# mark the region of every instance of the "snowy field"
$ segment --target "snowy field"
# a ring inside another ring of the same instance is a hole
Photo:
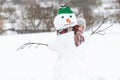
[[[96,35],[90,35],[89,31],[84,33],[85,39],[85,43],[84,43],[78,47],[73,47],[69,45],[69,48],[61,46],[61,44],[58,48],[58,51],[55,51],[50,48],[41,45],[36,48],[36,45],[32,45],[31,47],[27,47],[18,51],[17,50],[19,47],[25,43],[30,42],[46,43],[49,44],[49,43],[54,41],[57,37],[55,32],[45,33],[30,34],[20,35],[4,36],[0,36],[0,80],[120,80],[120,30],[120,25],[115,23],[112,27],[107,30],[105,35],[100,35],[94,34]],[[59,51],[60,48],[63,52],[61,54]],[[107,25],[108,24],[104,25],[107,26]],[[68,41],[69,42],[70,38]]]

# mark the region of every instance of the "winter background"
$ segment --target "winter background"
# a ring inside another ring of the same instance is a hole
[[[83,44],[76,48],[76,47],[69,46],[68,48],[61,45],[57,46],[58,51],[55,51],[51,49],[46,46],[40,45],[36,48],[36,45],[28,46],[18,51],[17,50],[19,47],[28,42],[35,42],[48,44],[53,41],[58,38],[57,37],[56,32],[54,32],[54,28],[51,28],[51,31],[47,32],[41,33],[41,28],[37,28],[37,33],[22,34],[20,34],[25,32],[24,28],[19,27],[24,24],[25,26],[29,26],[32,24],[26,24],[30,21],[23,20],[21,13],[22,12],[21,7],[20,9],[18,5],[14,5],[8,0],[8,3],[6,2],[1,6],[6,7],[16,7],[16,11],[15,14],[11,15],[9,13],[5,13],[1,12],[0,14],[4,16],[4,17],[8,17],[0,27],[3,26],[1,29],[0,44],[0,80],[56,80],[56,75],[57,77],[58,78],[60,77],[56,74],[65,74],[64,79],[68,79],[69,76],[69,80],[116,80],[120,80],[120,47],[119,49],[120,43],[120,22],[119,24],[120,19],[118,19],[115,22],[116,18],[112,18],[112,23],[111,21],[109,21],[103,25],[102,24],[102,28],[110,26],[113,22],[113,26],[112,26],[105,31],[106,35],[97,35],[99,34],[90,35],[91,31],[91,28],[90,30],[86,30],[83,35],[85,36],[85,41]],[[109,14],[114,14],[117,12],[119,15],[120,11],[120,4],[118,4],[119,8],[116,8],[117,3],[114,3],[114,0],[108,1],[110,0],[103,0],[103,1],[102,5],[98,7],[93,10],[95,13],[99,13],[105,16],[109,17]],[[51,6],[51,1],[47,3],[48,2],[41,1],[41,5],[47,8],[46,4]],[[39,20],[35,20],[35,24],[39,24]],[[47,25],[43,25],[42,20],[41,22],[42,27]],[[45,32],[47,28],[42,28]],[[53,0],[52,4],[56,4]],[[2,19],[1,19],[0,23],[3,23]],[[13,20],[17,20],[15,24]],[[112,8],[108,9],[108,8],[112,6]],[[27,21],[25,25],[24,21]],[[17,13],[18,17],[15,16]],[[62,53],[59,52],[61,49]],[[8,22],[12,20],[13,22]],[[75,8],[74,10],[77,12]],[[60,70],[62,67],[62,71]]]

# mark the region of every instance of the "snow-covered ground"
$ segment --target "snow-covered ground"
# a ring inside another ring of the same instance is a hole
[[[49,43],[54,41],[57,37],[55,32],[45,33],[29,34],[21,35],[1,36],[0,37],[0,80],[64,80],[62,79],[69,80],[120,80],[120,62],[119,64],[120,58],[120,52],[119,48],[120,44],[120,26],[119,24],[115,24],[107,30],[105,35],[90,35],[89,31],[84,33],[85,39],[85,43],[84,43],[78,47],[73,47],[69,45],[69,50],[65,50],[67,49],[67,47],[61,46],[58,47],[58,52],[52,50],[45,46],[39,46],[35,49],[36,45],[34,45],[30,47],[29,46],[25,48],[18,51],[16,50],[25,43],[30,42],[46,43],[49,44]],[[59,51],[60,48],[63,52],[61,54]],[[71,37],[68,41],[69,42],[71,41]],[[108,26],[108,24],[107,24],[103,26]]]

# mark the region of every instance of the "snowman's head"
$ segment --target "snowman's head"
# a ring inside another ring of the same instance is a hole
[[[75,13],[67,6],[65,5],[66,6],[61,6],[58,11],[58,15],[55,17],[54,21],[54,25],[57,31],[58,30],[63,29],[73,26],[77,24],[77,21]]]

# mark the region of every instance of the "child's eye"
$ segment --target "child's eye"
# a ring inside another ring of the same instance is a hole
[[[61,18],[64,18],[64,16],[61,16]]]
[[[72,18],[72,15],[68,16],[71,18]]]

